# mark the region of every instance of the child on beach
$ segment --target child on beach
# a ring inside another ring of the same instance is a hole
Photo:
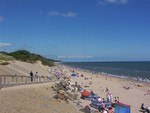
[[[114,97],[114,100],[116,104],[117,102],[117,97]]]
[[[117,97],[117,101],[119,104],[119,97]]]
[[[114,97],[114,99],[115,103],[119,103],[119,97]]]

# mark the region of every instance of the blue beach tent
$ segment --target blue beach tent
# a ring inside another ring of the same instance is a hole
[[[92,94],[88,96],[84,96],[82,95],[81,97],[82,99],[92,101],[94,99],[98,99],[100,97],[95,94]]]
[[[127,105],[120,103],[115,103],[115,113],[130,113],[130,107],[131,106]]]
[[[74,72],[71,76],[77,76]]]

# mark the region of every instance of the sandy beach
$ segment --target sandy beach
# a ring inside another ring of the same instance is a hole
[[[112,77],[100,75],[89,73],[91,72],[85,72],[78,70],[75,69],[75,71],[86,76],[88,78],[86,81],[84,77],[77,77],[72,79],[72,81],[76,81],[80,84],[84,84],[84,86],[89,86],[89,87],[84,88],[87,89],[94,91],[93,92],[101,97],[106,98],[107,92],[105,91],[106,87],[109,89],[109,94],[110,92],[113,96],[114,97],[119,97],[121,103],[127,104],[131,106],[131,113],[138,113],[142,102],[143,104],[144,102],[145,106],[150,106],[150,95],[146,95],[147,91],[150,90],[150,84],[142,83],[131,80],[124,79]],[[83,106],[90,103],[85,103],[89,101],[83,101]],[[70,67],[65,67],[66,70],[70,69],[68,68]],[[129,87],[129,89],[125,89],[124,87]],[[90,80],[93,83],[90,85]],[[91,78],[92,76],[92,80]]]
[[[77,106],[72,102],[74,101],[69,101],[69,103],[67,103],[63,101],[59,101],[54,98],[55,94],[56,93],[52,90],[51,86],[53,86],[55,82],[51,82],[49,83],[35,84],[18,86],[5,88],[0,89],[0,109],[1,113],[81,113],[81,112]],[[131,80],[106,76],[97,74],[95,74],[81,70],[76,69],[66,66],[60,66],[64,68],[63,69],[62,71],[66,73],[66,76],[70,77],[72,73],[70,70],[74,70],[74,72],[78,73],[78,77],[71,77],[71,82],[76,82],[80,85],[81,85],[83,89],[90,90],[91,90],[96,94],[103,98],[106,98],[107,93],[111,93],[113,97],[119,97],[119,101],[122,103],[127,104],[131,106],[131,113],[140,113],[139,108],[143,102],[146,107],[150,106],[150,95],[146,94],[149,89],[150,91],[150,84],[142,83]],[[45,75],[50,74],[46,71],[49,67],[44,66],[39,63],[35,64],[30,64],[22,62],[16,62],[16,63],[6,66],[1,67],[1,75],[4,74],[14,73],[19,74],[25,74],[29,76],[28,73],[32,70],[36,71],[36,68],[41,75]],[[90,104],[91,102],[87,100],[84,100],[80,98],[81,95],[79,91],[78,94],[78,100],[76,101],[81,101],[81,105],[84,107]],[[105,91],[106,87],[108,88],[108,92]],[[81,74],[85,76],[81,78]],[[59,68],[58,66],[54,68]],[[128,89],[125,88],[128,87]],[[20,66],[19,68],[17,67]]]

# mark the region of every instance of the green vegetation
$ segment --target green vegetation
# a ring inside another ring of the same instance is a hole
[[[37,54],[31,53],[29,51],[23,50],[17,50],[19,51],[11,52],[12,53],[1,52],[2,56],[5,55],[7,55],[4,57],[0,57],[0,60],[2,60],[6,59],[6,56],[8,57],[7,60],[9,58],[13,60],[15,59],[18,60],[30,63],[35,63],[37,61],[41,61],[43,65],[52,66],[54,65],[54,61],[56,60],[48,59],[42,56]]]
[[[0,60],[7,61],[15,60],[16,59],[12,56],[9,56],[7,53],[3,52],[1,52],[0,55]]]
[[[14,59],[16,58],[12,58],[14,57],[8,55],[7,53],[3,52],[1,52],[0,55],[0,65],[8,65],[10,63],[8,61],[16,60]]]
[[[8,65],[10,63],[8,62],[0,62],[0,65]]]

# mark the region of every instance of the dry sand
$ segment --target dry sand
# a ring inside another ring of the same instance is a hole
[[[79,109],[72,103],[68,104],[62,101],[60,102],[54,99],[53,96],[56,94],[52,91],[51,86],[55,83],[50,83],[36,84],[20,86],[5,88],[0,89],[0,113],[80,113]],[[150,84],[139,83],[131,80],[127,80],[119,78],[109,77],[108,76],[106,80],[106,76],[101,75],[93,74],[89,72],[85,72],[80,70],[75,69],[74,70],[79,73],[79,75],[83,74],[84,76],[84,77],[76,77],[72,77],[71,80],[73,82],[78,82],[78,84],[83,85],[83,88],[91,90],[98,95],[103,98],[107,98],[106,97],[107,92],[105,92],[105,88],[108,87],[109,91],[113,96],[114,97],[116,96],[120,98],[120,102],[130,105],[131,105],[131,113],[140,113],[139,110],[140,107],[142,102],[146,105],[144,106],[150,106],[150,95],[145,95],[148,90],[150,90]],[[20,74],[29,75],[29,73],[32,69],[35,73],[37,71],[42,75],[49,75],[48,70],[47,72],[48,67],[44,66],[39,62],[36,64],[31,64],[17,61],[7,66],[0,66],[0,75],[5,74]],[[74,69],[72,68],[65,66],[64,67],[64,71],[67,71],[67,76],[71,76],[71,72],[68,71]],[[90,105],[90,101],[80,100],[82,106]],[[122,87],[128,86],[131,88],[127,90]],[[85,80],[85,76],[89,80]],[[91,80],[92,84],[90,85],[89,83]],[[85,86],[90,86],[88,87],[84,87]]]
[[[11,64],[5,66],[1,65],[0,66],[0,75],[16,75],[14,74],[21,75],[25,75],[29,76],[29,74],[32,70],[33,71],[34,75],[37,71],[41,77],[41,75],[47,76],[49,75],[48,68],[50,67],[46,66],[43,66],[39,60],[38,62],[33,64],[19,61],[14,61],[10,63]]]

